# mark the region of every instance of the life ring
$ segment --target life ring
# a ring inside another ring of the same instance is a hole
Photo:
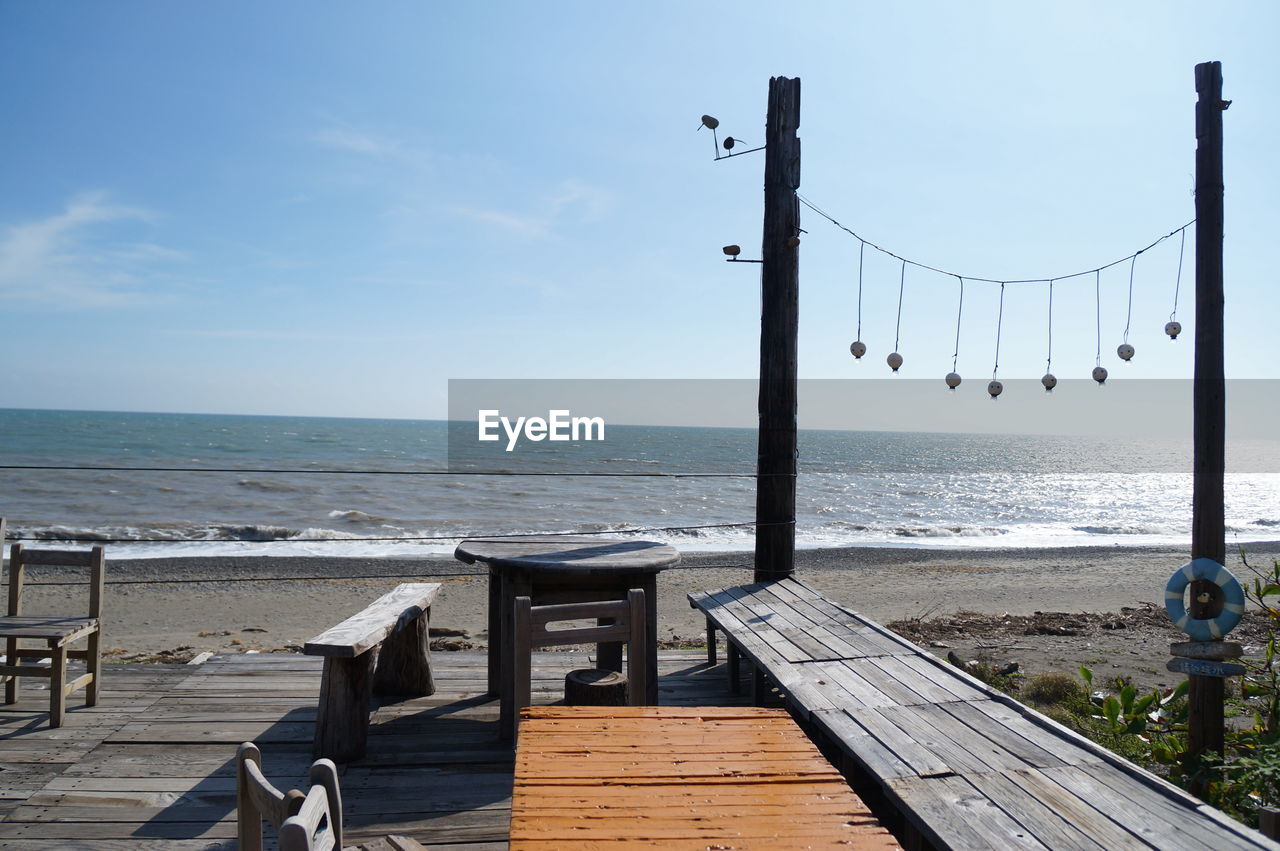
[[[1165,606],[1168,615],[1176,626],[1196,641],[1208,641],[1222,638],[1239,624],[1245,609],[1245,598],[1243,589],[1238,580],[1222,565],[1211,559],[1201,557],[1189,562],[1173,574],[1166,587]],[[1191,581],[1204,580],[1212,582],[1220,588],[1223,598],[1223,609],[1216,617],[1209,619],[1193,619],[1187,612],[1184,600],[1184,591]]]

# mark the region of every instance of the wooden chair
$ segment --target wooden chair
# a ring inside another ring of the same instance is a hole
[[[647,688],[646,664],[647,642],[644,592],[639,589],[630,589],[625,600],[533,606],[528,596],[515,597],[512,660],[506,668],[510,673],[510,680],[504,684],[500,709],[500,736],[505,741],[515,740],[520,709],[531,705],[531,658],[533,649],[549,646],[584,643],[627,642],[627,690],[630,705],[644,705]],[[610,621],[593,626],[553,630],[547,628],[550,623],[589,618]]]
[[[336,851],[343,848],[342,800],[335,763],[328,759],[317,759],[310,768],[308,780],[311,785],[305,794],[295,789],[280,793],[262,773],[260,749],[253,742],[244,742],[237,750],[237,834],[240,851],[263,851],[263,820],[277,830],[279,851]],[[354,847],[348,851],[425,851],[425,847],[410,837],[389,835]]]
[[[314,762],[309,771],[310,788],[305,794],[296,789],[281,793],[262,774],[260,750],[253,742],[240,744],[237,753],[237,829],[240,850],[245,851],[263,851],[262,822],[267,820],[277,832],[281,851],[342,849],[342,803],[335,764],[331,760],[321,759]]]
[[[98,702],[101,677],[101,623],[105,568],[104,550],[100,545],[88,551],[66,550],[28,550],[16,542],[10,548],[8,614],[0,619],[0,638],[5,638],[6,652],[5,664],[0,665],[0,677],[5,683],[5,704],[15,703],[19,695],[19,677],[43,677],[50,681],[50,725],[57,728],[63,724],[67,696],[83,686],[86,690],[86,705],[93,706]],[[23,614],[22,602],[25,568],[30,565],[90,567],[88,617]],[[85,660],[87,672],[67,683],[67,658]],[[35,664],[23,664],[24,660],[38,661],[45,658],[52,660],[48,668]],[[87,649],[70,649],[69,644],[87,638]],[[20,647],[23,640],[44,642],[44,647]],[[4,530],[0,521],[0,536]]]

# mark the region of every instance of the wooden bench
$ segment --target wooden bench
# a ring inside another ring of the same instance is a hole
[[[689,602],[707,616],[709,661],[715,662],[715,632],[722,631],[728,640],[731,676],[736,677],[737,660],[744,657],[753,667],[757,696],[776,686],[795,716],[814,736],[836,750],[851,781],[865,795],[877,792],[903,816],[902,835],[908,848],[1000,849],[1019,848],[1122,849],[1280,849],[1276,844],[1174,786],[1004,695],[859,614],[840,606],[796,579],[689,593]]]
[[[440,583],[403,583],[355,615],[305,643],[304,653],[325,657],[312,756],[344,762],[360,758],[365,753],[369,722],[369,703],[372,694],[422,696],[434,693],[429,650],[429,610],[441,587]]]

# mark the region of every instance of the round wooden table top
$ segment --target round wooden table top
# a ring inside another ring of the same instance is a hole
[[[652,541],[620,540],[564,536],[528,536],[530,537],[470,539],[462,541],[455,550],[455,557],[468,564],[479,562],[495,567],[566,572],[621,573],[658,572],[680,562],[680,553],[672,546]]]

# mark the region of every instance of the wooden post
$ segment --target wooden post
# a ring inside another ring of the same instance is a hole
[[[374,648],[352,658],[327,657],[324,662],[315,733],[313,740],[313,758],[330,758],[336,762],[349,762],[361,758],[366,752],[369,721],[369,708],[377,649]]]
[[[385,638],[378,652],[371,691],[377,695],[400,696],[428,696],[436,692],[430,660],[429,618],[431,613],[429,608]]]
[[[1225,564],[1224,472],[1225,466],[1225,412],[1223,244],[1223,111],[1221,65],[1217,61],[1198,64],[1194,70],[1198,100],[1196,110],[1196,312],[1195,316],[1194,429],[1192,555]],[[1224,741],[1224,678],[1193,675],[1189,677],[1189,752],[1194,756],[1206,751],[1222,752]],[[1213,582],[1198,581],[1191,583],[1191,618],[1210,618],[1222,611],[1221,596]]]
[[[762,256],[762,305],[760,351],[759,417],[755,568],[755,581],[782,579],[794,573],[797,380],[799,203],[796,194],[800,181],[800,143],[796,133],[800,123],[800,80],[777,76],[770,80],[766,129],[765,186]]]

